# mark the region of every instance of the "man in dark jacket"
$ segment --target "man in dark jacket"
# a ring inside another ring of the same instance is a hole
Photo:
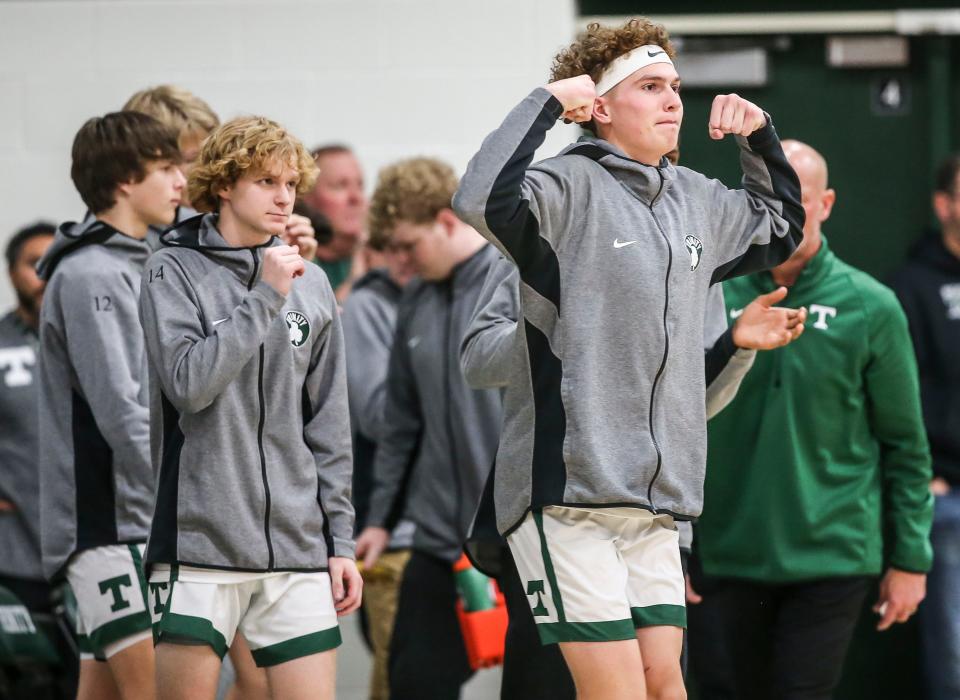
[[[456,594],[452,567],[459,557],[496,449],[501,417],[500,395],[496,390],[473,391],[465,382],[459,364],[459,347],[489,268],[498,256],[496,250],[451,211],[450,205],[458,180],[449,166],[431,159],[415,159],[394,164],[381,173],[371,206],[371,229],[389,237],[389,245],[411,260],[419,276],[407,286],[399,306],[396,332],[388,373],[386,407],[375,461],[373,490],[366,528],[358,540],[358,555],[370,564],[385,546],[389,529],[402,514],[416,524],[411,555],[403,576],[391,649],[390,672],[391,698],[455,698],[471,672],[455,611]]]
[[[691,660],[696,678],[718,688],[703,697],[829,699],[840,677],[844,657],[872,578],[882,574],[879,597],[874,606],[881,631],[910,618],[922,599],[931,556],[928,539],[932,504],[928,490],[930,460],[920,415],[916,368],[903,313],[892,292],[865,273],[841,261],[829,248],[820,227],[830,214],[836,194],[828,186],[826,161],[814,149],[796,141],[784,141],[784,150],[801,183],[806,219],[803,242],[795,255],[769,273],[758,273],[723,284],[730,319],[736,318],[755,295],[786,285],[794,302],[809,308],[807,330],[796,344],[758,356],[734,402],[711,422],[704,504],[695,550],[710,581],[693,581],[703,601],[692,609]],[[731,669],[735,689],[719,690],[731,680],[715,677]]]
[[[933,567],[928,576],[927,598],[920,610],[927,683],[930,700],[945,700],[960,697],[960,363],[956,360],[960,347],[960,155],[954,155],[943,162],[938,171],[932,201],[934,212],[941,225],[940,235],[928,235],[915,245],[906,264],[892,278],[891,283],[906,313],[918,362],[923,415],[933,459],[934,522],[931,537],[934,550]]]

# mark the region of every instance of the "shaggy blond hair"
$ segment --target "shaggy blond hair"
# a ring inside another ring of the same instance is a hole
[[[458,186],[458,179],[450,165],[436,159],[420,157],[399,161],[382,169],[379,174],[375,190],[370,202],[368,217],[371,247],[382,250],[387,244],[397,223],[401,221],[416,224],[431,223],[441,210],[451,208],[453,196]]]
[[[313,158],[300,141],[277,123],[264,117],[237,117],[222,125],[204,141],[197,164],[190,172],[187,188],[190,201],[199,212],[219,211],[220,200],[218,192],[234,184],[248,172],[256,173],[268,171],[278,164],[286,164],[298,172],[297,194],[302,195],[311,188],[319,172]]]
[[[180,138],[196,136],[202,139],[218,127],[220,123],[219,118],[206,102],[185,89],[171,85],[161,85],[136,92],[124,106],[122,111],[137,111],[152,116],[173,130]]]
[[[554,57],[550,78],[551,82],[586,74],[590,76],[594,82],[598,82],[604,70],[617,58],[636,48],[646,45],[656,45],[661,47],[672,60],[675,56],[675,50],[664,27],[645,18],[639,17],[628,20],[622,27],[611,27],[593,23],[577,36],[576,41]],[[596,125],[591,121],[580,125],[596,134]]]

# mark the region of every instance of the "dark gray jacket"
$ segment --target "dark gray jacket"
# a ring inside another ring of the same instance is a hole
[[[0,499],[12,503],[14,511],[0,511],[0,575],[32,580],[43,580],[40,550],[40,524],[37,422],[38,386],[36,360],[38,341],[37,332],[25,324],[12,310],[0,319]]]
[[[164,247],[151,257],[144,272],[140,309],[150,366],[154,458],[159,470],[156,503],[147,554],[148,563],[179,563],[193,566],[251,571],[325,571],[329,556],[353,556],[353,509],[350,502],[351,450],[342,335],[336,301],[323,272],[309,264],[286,298],[260,279],[263,250],[279,240],[254,248],[230,248],[217,231],[214,214],[189,219],[163,235]]]
[[[405,288],[398,312],[397,329],[390,360],[383,431],[380,435],[375,464],[375,480],[368,525],[391,527],[402,513],[416,524],[413,547],[451,562],[458,559],[496,451],[501,421],[501,400],[498,390],[472,390],[465,381],[459,365],[459,345],[472,315],[489,268],[499,256],[495,248],[487,245],[455,268],[450,278],[442,282],[413,281]]]
[[[701,513],[706,446],[703,322],[709,285],[731,276],[774,266],[788,257],[802,238],[803,214],[796,175],[786,161],[771,123],[745,139],[739,139],[745,190],[732,190],[689,169],[671,166],[665,158],[657,168],[634,161],[604,140],[584,138],[557,156],[531,166],[533,154],[563,110],[549,91],[539,87],[518,105],[486,140],[470,163],[453,202],[456,212],[501,249],[520,268],[523,320],[517,334],[526,359],[508,383],[504,409],[508,417],[498,453],[496,496],[498,525],[504,533],[519,524],[529,509],[548,505],[635,506],[690,519]]]
[[[119,232],[92,218],[82,224],[63,224],[37,269],[47,282],[40,320],[40,377],[39,414],[42,547],[44,570],[49,579],[58,576],[76,551],[99,546],[146,541],[154,489],[149,451],[149,419],[146,358],[137,307],[143,266],[150,252],[146,243]]]

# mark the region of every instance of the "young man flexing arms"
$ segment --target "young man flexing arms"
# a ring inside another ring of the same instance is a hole
[[[159,484],[147,556],[157,649],[158,693],[161,698],[214,698],[221,659],[238,631],[245,636],[257,665],[265,667],[273,698],[333,698],[335,649],[341,643],[337,617],[358,608],[362,583],[354,561],[350,434],[342,337],[337,304],[325,275],[280,241],[296,197],[310,185],[317,169],[301,143],[277,124],[258,116],[228,121],[206,140],[189,181],[190,199],[198,210],[212,212],[183,222],[162,237],[163,248],[151,258],[144,273],[141,310],[151,371],[151,403]]]
[[[676,147],[683,112],[672,48],[663,28],[646,20],[632,20],[617,30],[594,25],[556,59],[550,86],[533,90],[486,140],[465,173],[454,203],[457,213],[498,246],[520,269],[523,321],[517,329],[526,357],[523,376],[507,385],[504,429],[498,454],[495,493],[499,529],[507,535],[544,643],[558,642],[582,697],[633,698],[644,680],[652,695],[684,696],[679,660],[685,618],[683,579],[673,518],[691,519],[701,511],[705,455],[703,319],[708,287],[722,278],[772,266],[787,258],[801,239],[803,219],[796,176],[785,159],[768,115],[736,95],[717,96],[709,119],[710,136],[738,135],[745,189],[735,191],[688,169],[672,166],[664,156]],[[587,124],[597,137],[585,137],[556,157],[531,166],[535,150],[560,116]]]
[[[150,116],[120,112],[89,120],[77,133],[73,145],[71,177],[92,216],[80,224],[63,224],[37,269],[47,285],[40,317],[40,436],[41,537],[44,572],[52,581],[65,576],[77,599],[81,647],[79,698],[148,699],[154,697],[153,656],[141,557],[149,526],[154,482],[149,453],[149,416],[143,335],[137,313],[141,274],[150,250],[145,240],[150,226],[166,226],[173,221],[184,185],[175,135]]]

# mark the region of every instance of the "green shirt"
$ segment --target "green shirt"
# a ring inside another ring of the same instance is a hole
[[[332,261],[324,261],[317,258],[315,262],[326,274],[331,286],[335,293],[342,283],[347,280],[349,276],[352,264],[352,258],[348,257],[343,259]]]
[[[904,313],[891,290],[837,258],[824,242],[820,251],[806,266],[783,304],[793,307],[806,306],[809,314],[802,337],[782,349],[759,353],[735,400],[710,423],[704,510],[698,530],[698,550],[706,574],[771,582],[784,582],[831,576],[878,574],[884,563],[907,571],[928,571],[932,560],[929,533],[932,519],[931,462],[920,410],[917,370]],[[767,272],[725,282],[724,293],[731,321],[752,299],[777,287]]]

